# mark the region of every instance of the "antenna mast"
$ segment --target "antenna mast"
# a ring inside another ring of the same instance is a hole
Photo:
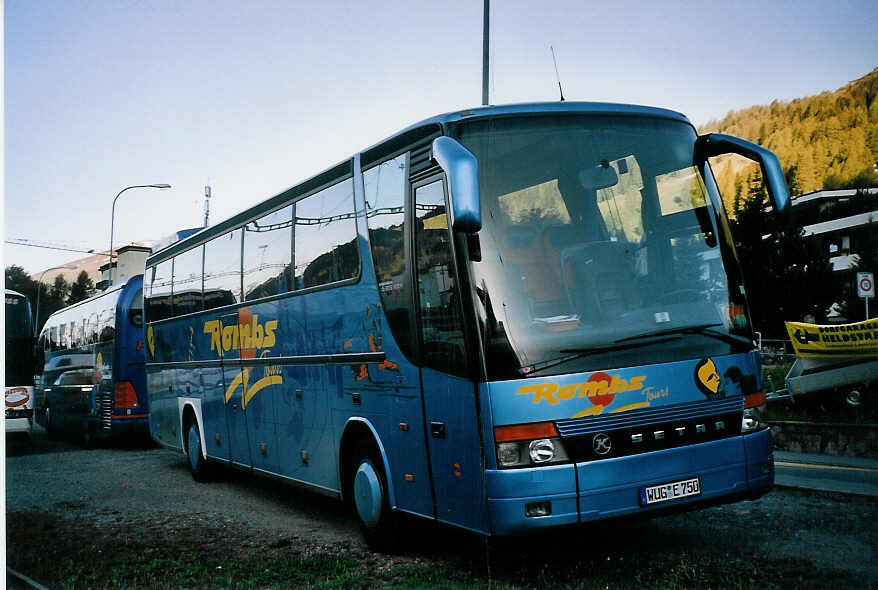
[[[490,0],[484,0],[483,27],[483,61],[482,84],[482,105],[488,106],[489,102],[488,92],[489,76],[489,11]]]
[[[210,185],[206,185],[204,188],[205,201],[204,202],[204,227],[208,227],[209,223],[209,201],[211,197],[211,189]]]
[[[553,46],[550,45],[550,49],[552,54],[554,66],[560,94],[560,102],[565,100],[558,70],[557,63]]]

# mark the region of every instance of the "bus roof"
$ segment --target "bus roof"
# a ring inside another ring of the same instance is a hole
[[[46,321],[43,330],[48,327],[51,319],[61,315],[66,315],[73,310],[79,307],[84,306],[89,303],[100,299],[123,289],[131,282],[144,276],[139,274],[131,277],[124,283],[121,283],[113,286],[102,292],[92,296],[87,299],[78,302],[53,312]]]
[[[662,108],[617,103],[564,101],[559,102],[526,103],[492,106],[485,106],[448,112],[425,119],[406,128],[359,152],[364,165],[391,154],[396,150],[431,136],[447,133],[449,127],[461,122],[486,118],[534,115],[569,114],[653,117],[675,120],[691,125],[687,117],[678,112]],[[172,244],[153,252],[146,261],[146,266],[162,262],[191,247],[239,226],[257,214],[271,211],[298,197],[314,192],[353,174],[352,158],[349,158],[298,184],[227,219],[189,235]]]
[[[21,293],[18,292],[10,289],[4,289],[4,291],[5,295],[9,295],[16,296],[24,298],[26,298],[26,296]]]

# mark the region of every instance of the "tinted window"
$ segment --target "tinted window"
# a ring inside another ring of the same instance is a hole
[[[96,301],[100,307],[98,326],[99,333],[98,337],[100,341],[105,342],[113,340],[115,333],[116,307],[121,291],[117,291],[108,296]]]
[[[6,335],[7,339],[20,338],[25,338],[31,336],[33,328],[31,321],[31,311],[27,299],[15,295],[7,294],[5,297],[6,313],[5,311],[6,325]]]
[[[139,289],[134,295],[129,308],[129,322],[135,327],[139,328],[143,326],[143,293],[142,289]]]
[[[202,252],[203,248],[200,246],[192,250],[182,253],[174,258],[173,271],[174,275],[173,290],[174,316],[178,316],[202,310]]]
[[[204,309],[210,309],[241,302],[241,230],[235,230],[205,243],[204,278]]]
[[[243,277],[245,300],[251,300],[287,292],[290,288],[290,270],[292,239],[292,205],[248,223],[244,227],[244,244]]]
[[[308,197],[295,204],[294,249],[295,287],[299,289],[313,287],[355,277],[359,271],[359,258],[356,242],[356,228],[354,218],[353,185],[350,179]]]
[[[424,365],[444,372],[462,376],[466,374],[465,344],[461,320],[459,296],[456,282],[447,213],[445,204],[444,181],[438,180],[415,189],[416,209],[415,231],[417,271]]]
[[[171,261],[167,261],[161,263],[146,274],[151,275],[151,280],[149,290],[149,295],[146,301],[146,308],[148,320],[152,322],[167,318],[172,316],[171,292],[172,278],[172,265]]]
[[[385,162],[365,172],[364,179],[369,237],[378,288],[389,326],[400,348],[408,355],[412,348],[409,323],[409,313],[410,289],[406,275],[404,232],[404,201],[406,181],[406,153],[396,158]]]
[[[96,300],[89,303],[88,316],[89,314],[89,337],[92,344],[99,341],[100,317],[100,302]]]

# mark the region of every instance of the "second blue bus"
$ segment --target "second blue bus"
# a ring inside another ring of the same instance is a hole
[[[36,420],[46,428],[50,436],[65,434],[80,438],[87,443],[128,435],[147,437],[149,408],[145,379],[145,346],[143,326],[142,275],[136,275],[123,284],[51,314],[41,331],[37,348],[43,360],[37,382]]]

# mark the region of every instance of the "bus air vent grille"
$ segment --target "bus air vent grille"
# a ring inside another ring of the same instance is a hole
[[[691,420],[721,414],[743,411],[743,397],[718,400],[709,400],[634,410],[622,413],[603,416],[567,419],[556,421],[556,426],[561,437],[572,437],[619,429],[632,428],[658,423]]]
[[[743,398],[735,398],[727,400],[707,401],[630,411],[623,414],[603,416],[593,418],[562,420],[555,423],[562,437],[570,459],[575,462],[585,462],[652,452],[719,440],[739,435],[743,408]]]
[[[112,394],[108,392],[103,392],[96,395],[96,403],[98,414],[99,415],[101,428],[106,431],[110,431],[112,427],[112,421],[113,399]]]

